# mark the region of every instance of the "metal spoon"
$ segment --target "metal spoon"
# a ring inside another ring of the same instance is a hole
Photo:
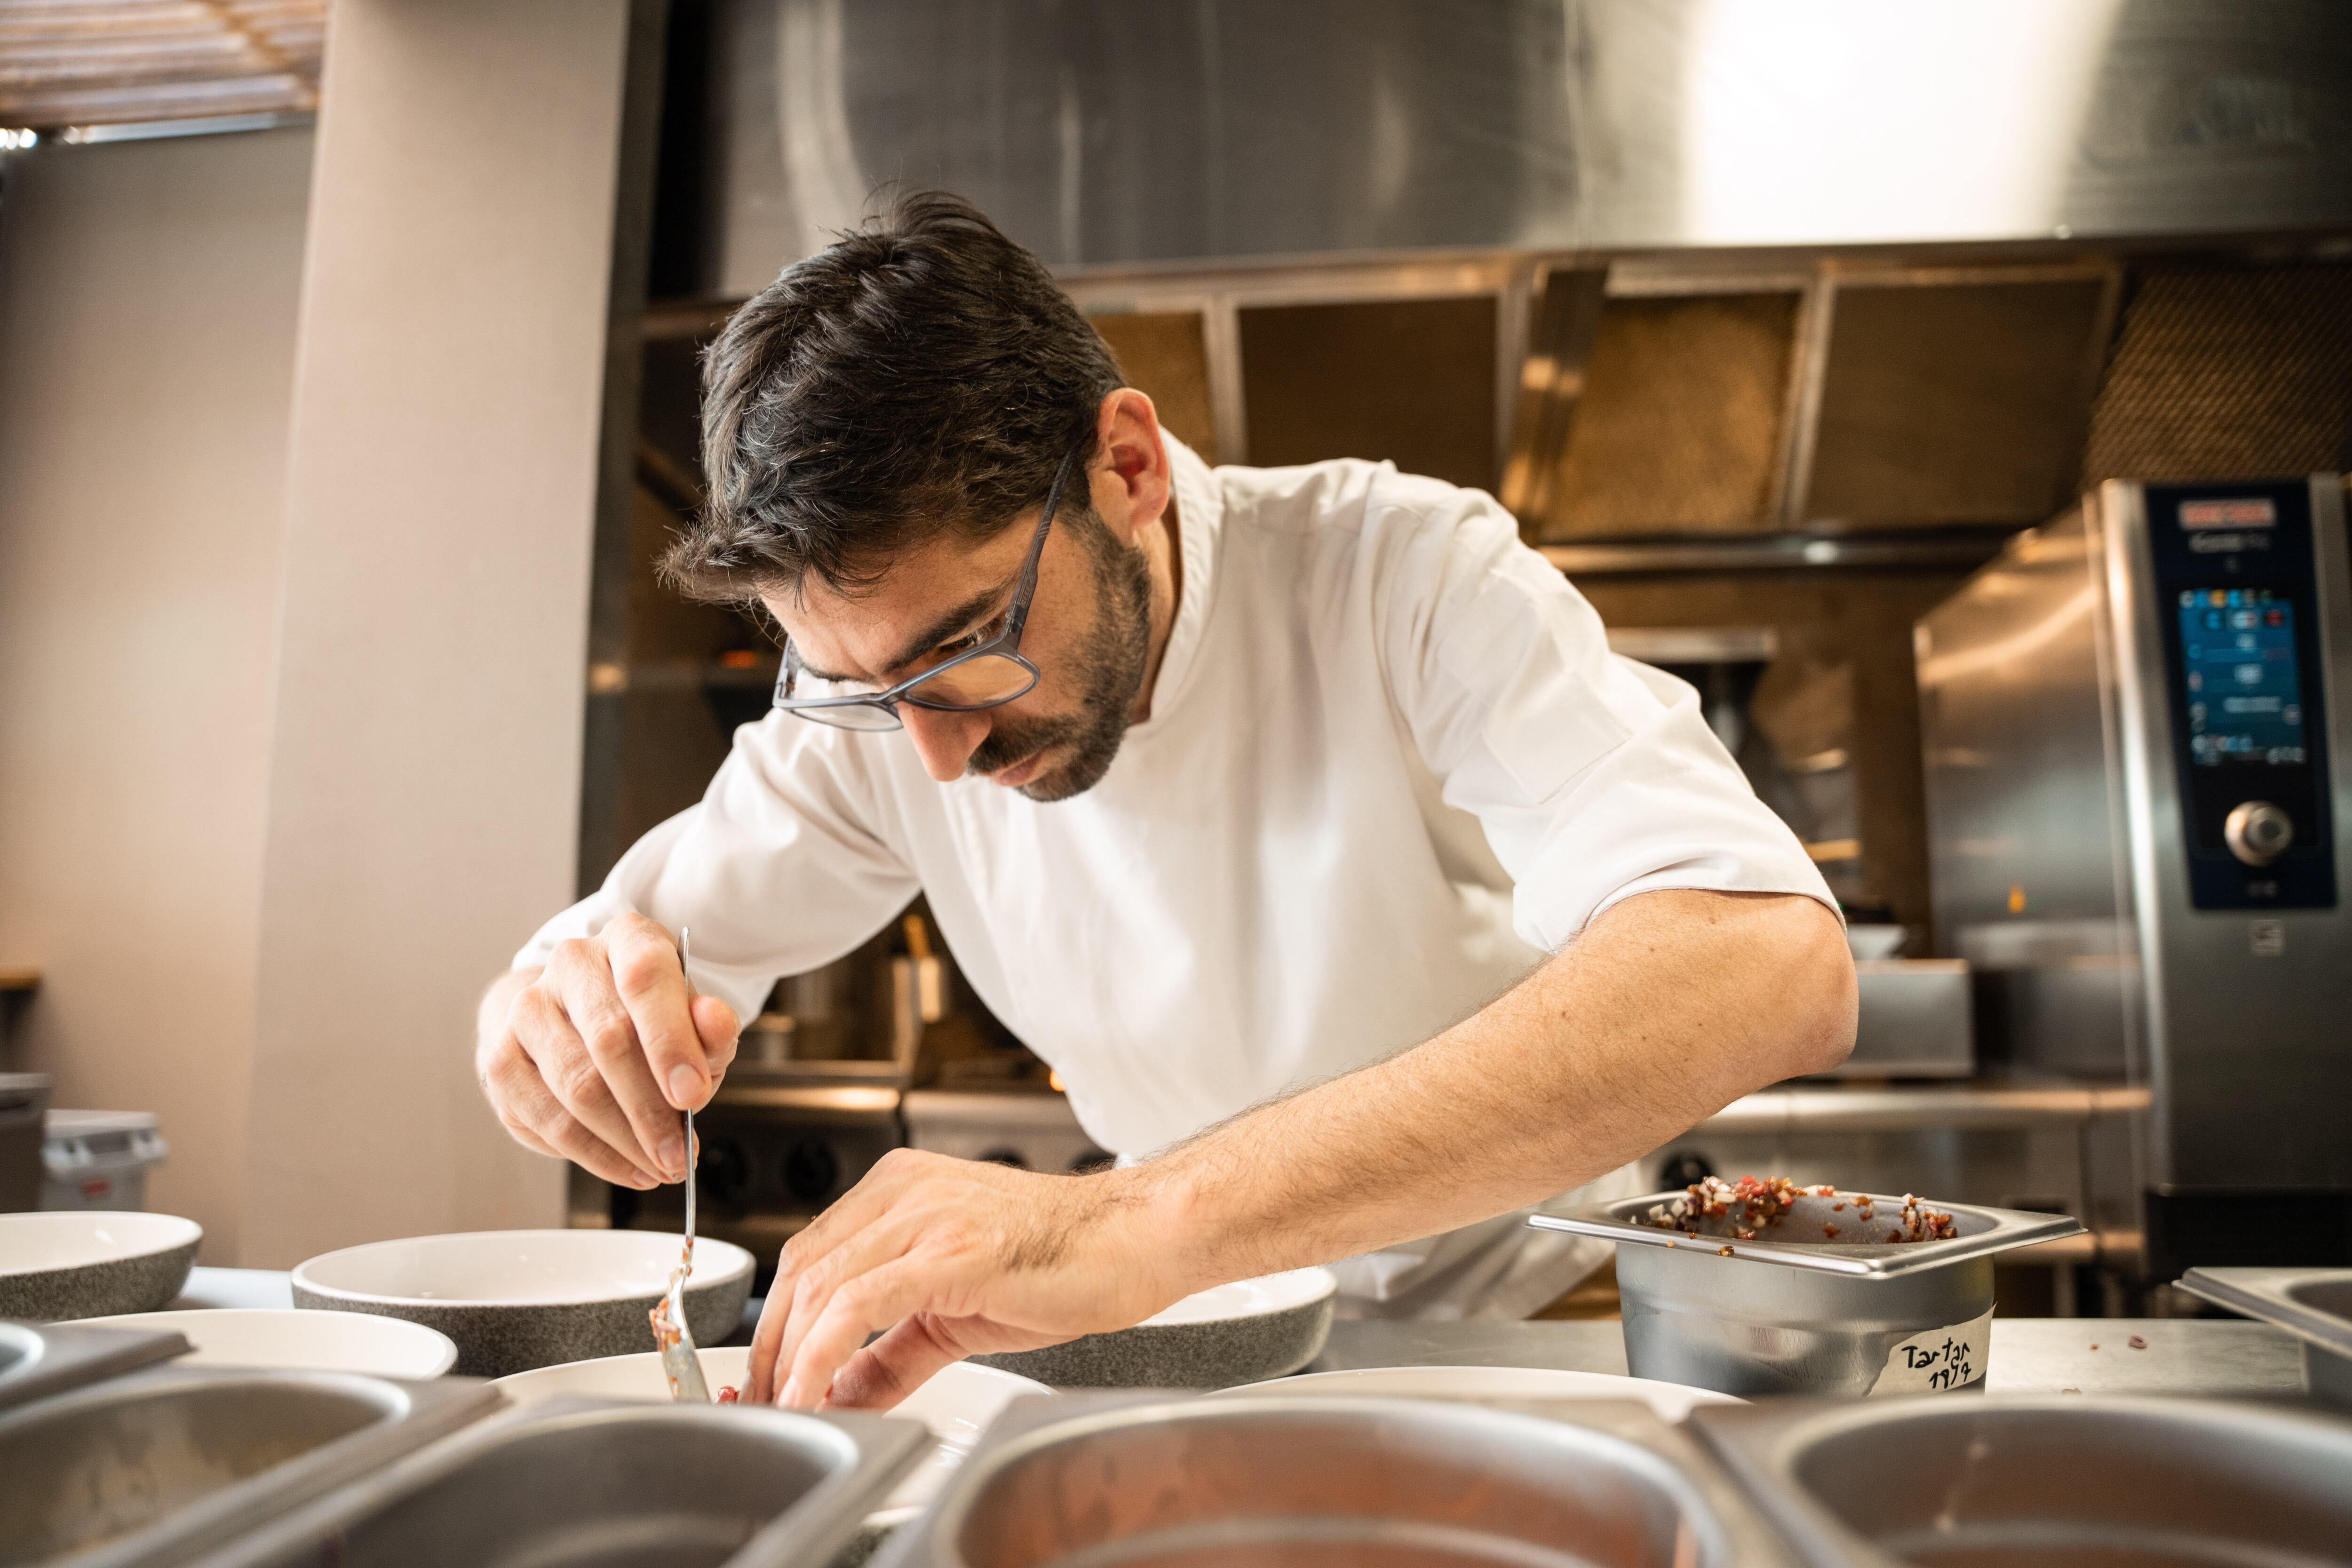
[[[691,1269],[696,1229],[696,1195],[698,1145],[691,1110],[683,1112],[687,1171],[683,1180],[685,1215],[684,1246],[680,1263],[671,1277],[666,1297],[649,1314],[665,1372],[675,1401],[706,1405],[712,1401],[692,1338],[686,1310],[685,1285]],[[689,973],[690,930],[680,929],[680,954],[689,1008],[695,994]]]

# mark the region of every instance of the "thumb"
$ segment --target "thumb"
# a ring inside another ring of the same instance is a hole
[[[737,1015],[730,1005],[718,996],[704,994],[694,997],[689,1005],[690,1015],[714,1080],[731,1062],[741,1028]]]

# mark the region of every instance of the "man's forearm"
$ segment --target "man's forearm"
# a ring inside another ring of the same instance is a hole
[[[1139,1196],[1174,1244],[1188,1288],[1345,1257],[1467,1225],[1579,1185],[1647,1152],[1746,1092],[1841,1061],[1853,1044],[1855,985],[1841,928],[1824,907],[1801,897],[1663,891],[1625,900],[1504,996],[1422,1047],[1238,1118],[1133,1171]]]

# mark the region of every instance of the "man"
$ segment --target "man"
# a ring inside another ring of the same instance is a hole
[[[1213,471],[1172,438],[1045,268],[957,198],[926,194],[785,273],[733,317],[705,367],[706,512],[665,563],[687,592],[763,606],[785,642],[777,712],[742,731],[703,801],[632,847],[600,892],[549,923],[484,998],[477,1064],[487,1095],[517,1139],[640,1189],[685,1175],[677,1110],[707,1101],[744,1017],[779,976],[829,963],[873,934],[920,889],[973,989],[1063,1077],[1079,1120],[1122,1167],[1068,1178],[898,1151],[785,1247],[755,1342],[750,1397],[887,1406],[950,1361],[1125,1327],[1210,1284],[1339,1259],[1360,1297],[1432,1313],[1534,1310],[1590,1264],[1535,1247],[1520,1211],[1618,1170],[1742,1093],[1841,1061],[1853,1034],[1853,973],[1830,895],[1793,836],[1753,797],[1683,684],[1609,654],[1597,616],[1488,497],[1362,462]],[[672,939],[694,930],[693,1000]]]

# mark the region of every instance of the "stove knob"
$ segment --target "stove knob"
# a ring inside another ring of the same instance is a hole
[[[2224,827],[2225,843],[2232,854],[2244,864],[2259,867],[2270,864],[2289,847],[2294,838],[2294,822],[2285,811],[2272,803],[2250,800],[2236,806],[2228,816]]]

